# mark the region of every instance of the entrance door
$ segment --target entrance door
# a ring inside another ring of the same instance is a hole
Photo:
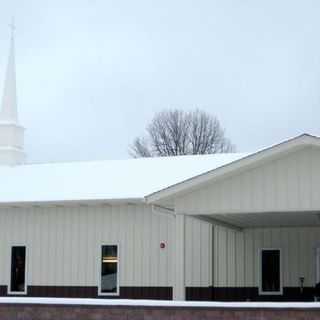
[[[316,284],[320,283],[320,248],[317,248],[316,251]]]

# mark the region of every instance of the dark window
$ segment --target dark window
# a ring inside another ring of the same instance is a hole
[[[271,249],[269,250],[262,250],[261,257],[261,286],[262,292],[269,293],[275,292],[276,293],[281,291],[281,285],[280,254],[280,250]]]
[[[101,293],[117,293],[117,289],[118,281],[117,282],[118,274],[118,247],[115,245],[102,245],[101,268]]]
[[[13,292],[21,292],[21,293],[25,292],[25,288],[26,282],[25,284],[26,258],[26,248],[23,246],[14,246],[13,248],[12,246],[11,259],[11,278],[10,291]]]

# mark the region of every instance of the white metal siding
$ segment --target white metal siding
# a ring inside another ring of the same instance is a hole
[[[283,286],[288,287],[296,287],[300,285],[299,280],[300,277],[305,277],[305,286],[314,286],[316,282],[316,248],[320,246],[320,228],[313,227],[305,228],[276,228],[246,229],[242,231],[235,231],[224,227],[216,226],[214,229],[214,285],[218,287],[259,287],[259,249],[264,248],[281,248],[282,258]]]
[[[320,150],[310,147],[304,149],[287,155],[254,168],[248,169],[235,175],[227,177],[209,184],[180,197],[175,201],[177,212],[189,214],[203,214],[267,212],[320,210]]]
[[[187,217],[186,222],[186,254],[185,256],[186,286],[202,287],[211,286],[212,284],[212,228],[211,224],[207,223],[191,217]]]
[[[117,206],[63,207],[53,207],[49,208],[41,207],[0,209],[0,285],[9,285],[10,273],[10,246],[16,244],[25,244],[28,249],[28,285],[67,286],[98,286],[100,248],[101,244],[120,244],[120,286],[173,286],[173,263],[174,245],[173,241],[174,217],[169,215],[153,213],[150,206],[128,205]],[[193,269],[187,280],[189,285],[209,284],[211,278],[209,248],[211,232],[209,226],[192,218],[188,218],[186,224],[188,241],[186,249],[188,259],[193,262]],[[166,242],[166,249],[160,249],[160,241]]]

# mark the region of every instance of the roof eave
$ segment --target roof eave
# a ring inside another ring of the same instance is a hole
[[[7,207],[36,207],[67,206],[93,206],[106,205],[137,204],[141,204],[145,203],[145,198],[120,198],[118,199],[93,199],[71,200],[54,200],[34,201],[30,201],[8,202],[0,202],[0,208]]]

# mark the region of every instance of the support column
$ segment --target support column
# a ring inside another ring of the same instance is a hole
[[[174,276],[173,299],[176,300],[186,300],[185,287],[185,216],[182,214],[177,214],[175,217],[175,243],[174,266],[174,272],[175,272]]]

